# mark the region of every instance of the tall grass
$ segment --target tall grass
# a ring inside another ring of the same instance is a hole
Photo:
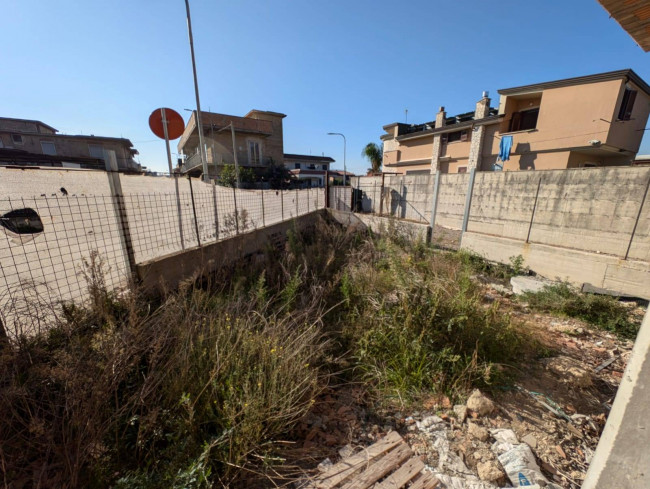
[[[522,296],[522,300],[526,301],[532,309],[545,312],[581,319],[601,329],[612,332],[623,338],[635,338],[640,326],[639,322],[630,318],[629,309],[614,297],[592,294],[579,293],[565,283],[546,286],[539,292],[527,292]]]
[[[321,221],[307,232],[292,231],[283,252],[269,247],[265,265],[240,264],[207,280],[182,288],[154,301],[141,297],[136,289],[119,297],[106,291],[103,282],[103,263],[95,256],[88,265],[87,277],[91,299],[84,307],[65,305],[61,319],[51,330],[28,337],[13,335],[9,345],[0,346],[0,467],[6,482],[35,487],[199,488],[216,486],[260,486],[263,474],[277,476],[278,450],[291,428],[309,409],[323,386],[347,364],[346,380],[365,383],[374,394],[408,400],[428,391],[459,394],[472,385],[489,385],[535,348],[531,335],[510,319],[498,303],[484,304],[480,288],[470,278],[477,266],[463,255],[437,252],[394,233],[381,238]]]

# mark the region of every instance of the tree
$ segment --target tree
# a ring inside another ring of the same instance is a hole
[[[367,170],[373,174],[381,173],[381,168],[383,156],[383,145],[379,145],[371,142],[364,147],[362,152],[362,156],[369,160],[371,164],[371,168]]]
[[[264,180],[269,182],[271,189],[277,189],[288,188],[295,178],[288,168],[283,165],[278,165],[271,159],[263,177]]]
[[[226,187],[235,187],[237,182],[237,176],[235,167],[231,164],[225,164],[222,169],[219,175],[219,184]],[[255,175],[253,169],[246,167],[240,167],[239,170],[240,184],[245,184],[255,182]]]

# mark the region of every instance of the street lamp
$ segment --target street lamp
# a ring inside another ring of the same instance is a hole
[[[197,107],[196,112],[197,116],[196,121],[198,129],[199,143],[200,149],[199,153],[202,164],[203,176],[203,180],[207,182],[209,179],[208,169],[203,138],[203,130],[201,120],[201,112],[196,67],[192,32],[190,11],[189,0],[185,0],[188,30],[192,64],[193,73],[196,104]]]
[[[346,138],[344,134],[340,133],[329,132],[328,135],[338,135],[342,137],[344,141],[344,177],[343,182],[344,180],[344,187],[346,184],[347,179],[346,160]]]

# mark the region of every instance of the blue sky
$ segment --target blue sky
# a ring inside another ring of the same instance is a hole
[[[595,0],[463,1],[412,0],[406,3],[380,0],[191,0],[196,54],[202,109],[242,116],[252,108],[284,112],[284,149],[286,153],[329,154],[342,167],[342,139],[325,133],[342,131],[348,139],[348,169],[362,173],[369,165],[359,154],[367,141],[379,142],[383,124],[403,120],[407,108],[409,123],[433,120],[438,107],[443,104],[449,113],[472,111],[483,90],[490,90],[494,106],[499,104],[496,89],[632,67],[640,76],[650,82],[650,53],[645,54]],[[188,116],[182,109],[195,107],[184,5],[183,0],[119,0],[80,2],[76,0],[4,0],[0,38],[3,43],[0,116],[40,119],[66,133],[129,137],[140,152],[140,163],[153,169],[166,170],[164,142],[153,137],[146,123],[151,110],[166,105]],[[646,136],[640,152],[650,154],[650,137]]]

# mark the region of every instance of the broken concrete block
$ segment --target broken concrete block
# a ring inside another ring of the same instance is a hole
[[[516,276],[511,278],[510,282],[514,293],[518,295],[528,292],[539,292],[546,286],[552,285],[555,283],[543,278],[528,276]]]
[[[490,414],[495,408],[494,404],[491,400],[486,397],[477,389],[475,389],[470,396],[467,401],[466,405],[468,409],[476,413],[480,416],[484,416]]]
[[[496,482],[501,480],[505,478],[505,474],[496,461],[489,461],[485,462],[479,462],[477,465],[477,470],[479,478],[483,481],[490,482]]]
[[[537,439],[531,434],[527,434],[522,438],[522,442],[526,443],[528,445],[533,449],[537,449]]]
[[[593,385],[591,372],[582,366],[580,362],[570,357],[564,356],[558,356],[545,359],[542,360],[548,370],[557,375],[558,379],[562,382],[585,388]]]

